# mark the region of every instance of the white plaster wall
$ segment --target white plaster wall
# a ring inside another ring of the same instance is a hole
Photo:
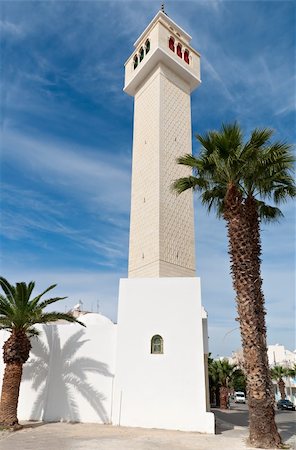
[[[200,296],[200,283],[198,278],[133,278],[120,281],[116,375],[115,382],[113,412],[113,424],[153,428],[175,429],[214,433],[214,415],[206,411],[206,401],[203,346],[202,311]],[[151,337],[158,333],[164,338],[164,354],[150,354]]]
[[[116,326],[107,318],[98,314],[87,314],[79,318],[87,325],[86,329],[76,324],[64,324],[39,326],[41,333],[39,339],[33,338],[30,360],[24,365],[23,380],[21,384],[18,411],[19,420],[69,421],[109,423],[112,412],[112,396],[114,373],[116,334]],[[8,333],[0,332],[0,340],[1,348],[8,337]],[[1,356],[0,367],[0,388],[2,383],[4,369],[3,360]]]

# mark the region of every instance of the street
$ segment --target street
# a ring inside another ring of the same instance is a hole
[[[248,404],[236,404],[232,402],[229,410],[223,411],[225,410],[215,409],[212,410],[217,418],[223,421],[226,428],[229,426],[229,430],[238,427],[248,427]],[[278,428],[284,442],[285,441],[290,440],[294,436],[296,436],[296,411],[286,411],[276,410],[276,421]]]

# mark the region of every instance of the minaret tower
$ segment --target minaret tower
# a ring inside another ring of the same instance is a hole
[[[120,280],[119,293],[116,357],[116,372],[113,386],[112,423],[127,426],[184,430],[214,433],[214,416],[209,410],[207,382],[207,316],[201,304],[200,280],[195,274],[193,198],[189,191],[178,197],[171,191],[172,181],[188,174],[187,170],[176,163],[176,157],[191,152],[191,121],[190,94],[200,83],[200,56],[190,45],[191,37],[165,14],[163,10],[159,11],[135,43],[135,50],[125,65],[125,92],[134,97],[134,120],[129,268],[129,277]]]
[[[176,157],[192,151],[191,135],[191,118],[190,93],[200,84],[200,56],[190,45],[191,37],[161,10],[151,22],[134,44],[135,50],[125,64],[125,82],[124,91],[134,97],[134,125],[133,148],[131,212],[129,258],[129,277],[194,277],[195,273],[194,218],[192,192],[188,191],[178,198],[171,188],[171,184],[175,179],[188,175],[188,169],[176,164]]]

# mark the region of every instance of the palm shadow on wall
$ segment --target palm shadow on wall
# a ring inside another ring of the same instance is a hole
[[[109,372],[108,365],[94,359],[86,357],[75,357],[77,351],[89,340],[83,340],[84,330],[80,330],[68,338],[62,347],[57,327],[56,325],[44,325],[43,330],[47,340],[47,345],[39,339],[32,339],[32,343],[31,358],[24,367],[23,380],[31,380],[33,389],[39,392],[33,406],[30,417],[34,420],[53,421],[65,421],[76,422],[80,420],[78,404],[75,398],[75,389],[89,403],[103,423],[109,423],[110,419],[103,404],[106,397],[98,391],[88,382],[87,375],[90,372],[113,378],[113,375]]]

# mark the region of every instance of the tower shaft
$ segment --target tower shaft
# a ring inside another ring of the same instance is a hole
[[[178,197],[172,190],[172,184],[176,179],[190,175],[188,168],[177,164],[177,157],[192,152],[191,133],[191,116],[190,93],[200,84],[200,56],[190,45],[191,37],[165,14],[160,10],[135,43],[136,49],[125,64],[125,84],[124,91],[134,97],[134,121],[130,234],[129,257],[129,277],[195,277],[194,219],[192,191],[188,191]]]
[[[190,89],[189,85],[164,64],[159,63],[142,86],[137,92],[135,96],[132,177],[132,189],[129,256],[129,277],[149,277],[184,276],[191,277],[195,275],[194,221],[192,192],[189,191],[178,197],[172,190],[171,186],[174,180],[183,176],[188,176],[188,169],[176,163],[176,158],[186,153],[191,153],[191,126]]]

